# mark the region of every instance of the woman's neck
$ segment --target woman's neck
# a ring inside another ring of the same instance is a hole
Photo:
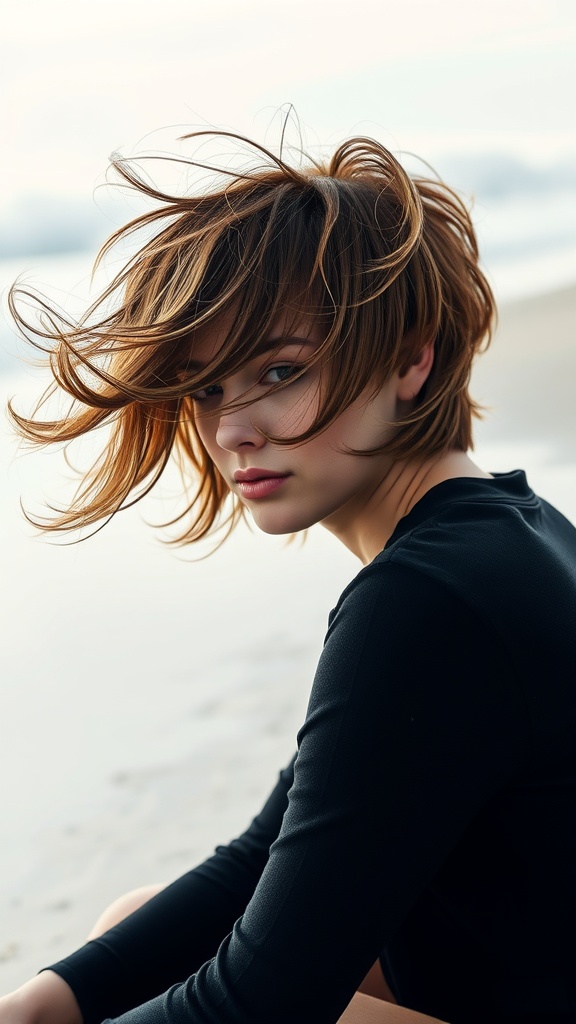
[[[433,456],[426,460],[403,463],[395,462],[385,474],[380,483],[368,500],[358,509],[347,509],[322,524],[366,565],[381,551],[401,520],[431,488],[444,481],[461,477],[490,478],[490,474],[478,467],[465,452],[451,451]]]

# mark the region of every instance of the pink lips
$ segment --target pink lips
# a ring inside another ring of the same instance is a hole
[[[290,474],[282,474],[270,470],[255,468],[251,468],[246,470],[239,470],[234,473],[234,479],[240,492],[241,496],[247,499],[255,499],[265,497],[275,491],[280,487]]]

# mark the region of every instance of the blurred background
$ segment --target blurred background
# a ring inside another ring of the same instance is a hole
[[[576,141],[574,129],[576,10],[571,0],[404,0],[400,2],[297,0],[282,6],[259,0],[165,0],[161,5],[147,0],[21,0],[4,16],[0,46],[3,155],[0,170],[0,285],[3,291],[19,274],[71,311],[86,299],[93,256],[106,236],[135,212],[134,200],[105,183],[108,153],[187,152],[176,139],[187,132],[213,126],[242,132],[275,149],[285,123],[288,142],[317,154],[353,134],[373,135],[411,165],[417,153],[472,200],[484,263],[502,308],[500,330],[475,379],[475,395],[494,410],[478,431],[478,459],[490,470],[525,467],[535,488],[576,519],[573,380],[576,259]],[[244,825],[291,752],[329,610],[359,566],[328,537],[315,530],[301,546],[244,531],[206,562],[162,546],[150,524],[168,518],[175,480],[141,506],[123,514],[85,544],[64,546],[37,537],[20,512],[20,500],[33,512],[57,497],[70,476],[60,453],[24,455],[5,425],[0,438],[0,989],[8,989],[79,942],[99,908],[125,888],[176,874]],[[16,395],[18,407],[28,409],[46,377],[22,361],[23,349],[4,318],[0,338],[0,399]]]

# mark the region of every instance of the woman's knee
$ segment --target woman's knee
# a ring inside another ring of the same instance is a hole
[[[165,888],[166,883],[143,886],[125,893],[110,904],[96,921],[88,936],[89,941],[98,937],[134,912]]]

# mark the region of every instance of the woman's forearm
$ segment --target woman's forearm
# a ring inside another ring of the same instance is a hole
[[[83,1024],[83,1017],[76,999],[70,987],[63,979],[49,969],[36,976],[16,990],[0,999],[0,1024]]]

